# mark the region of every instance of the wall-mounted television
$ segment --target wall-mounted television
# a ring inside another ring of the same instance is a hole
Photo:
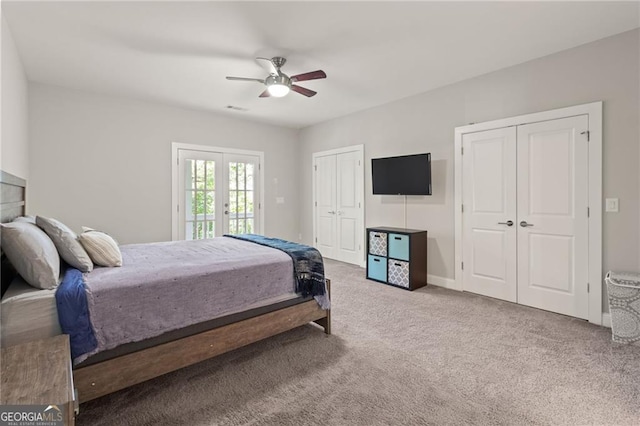
[[[431,195],[431,156],[429,152],[425,154],[420,154],[372,159],[372,178],[373,194],[386,195]]]

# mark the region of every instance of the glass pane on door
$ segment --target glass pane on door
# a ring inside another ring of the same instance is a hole
[[[215,237],[216,221],[216,161],[213,159],[194,159],[188,158],[184,160],[184,210],[184,238],[189,240],[211,238]]]
[[[255,208],[256,204],[254,187],[254,183],[256,176],[257,168],[253,162],[229,161],[228,164],[229,187],[228,192],[228,208],[229,234],[236,234],[251,233],[255,232],[255,217],[256,213]]]

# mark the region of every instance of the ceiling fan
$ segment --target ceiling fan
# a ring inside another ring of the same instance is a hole
[[[253,81],[261,83],[267,86],[267,89],[258,96],[262,98],[269,97],[282,97],[286,95],[292,90],[310,98],[318,93],[314,91],[294,84],[296,82],[326,78],[325,72],[321,70],[314,71],[289,77],[281,71],[281,67],[287,62],[285,58],[276,56],[270,59],[258,57],[256,61],[268,71],[269,75],[264,79],[237,77],[226,76],[226,80],[245,81]]]

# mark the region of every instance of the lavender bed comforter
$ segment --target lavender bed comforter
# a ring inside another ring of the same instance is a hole
[[[280,251],[249,242],[222,237],[208,240],[181,241],[121,246],[124,266],[116,268],[97,268],[84,276],[90,319],[97,342],[97,348],[78,357],[73,361],[78,364],[91,355],[126,343],[139,341],[227,314],[257,306],[263,301],[296,296],[292,261],[288,255]]]

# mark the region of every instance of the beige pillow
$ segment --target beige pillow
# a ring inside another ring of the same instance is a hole
[[[67,262],[71,266],[83,272],[91,272],[93,269],[93,262],[84,248],[77,240],[77,236],[72,230],[62,223],[55,219],[37,216],[36,223],[51,239],[59,252],[61,258]]]
[[[60,258],[55,246],[47,234],[34,224],[23,222],[12,222],[0,225],[2,249],[20,276],[31,286],[42,289],[50,289],[58,286],[60,274]]]
[[[116,241],[106,233],[83,227],[85,231],[77,237],[78,239],[93,261],[97,265],[111,267],[122,266],[122,256]]]

